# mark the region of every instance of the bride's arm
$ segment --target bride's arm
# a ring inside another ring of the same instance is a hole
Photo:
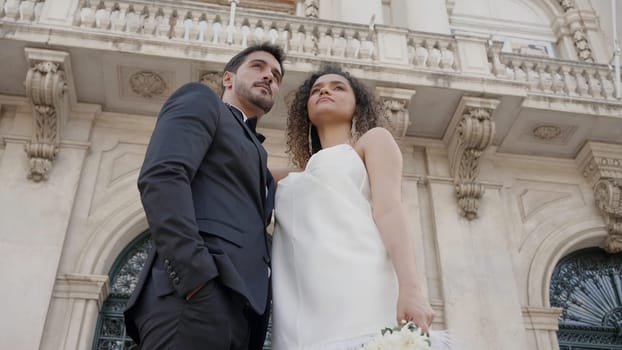
[[[399,282],[399,293],[397,309],[397,320],[411,320],[426,332],[433,319],[433,312],[420,287],[420,278],[417,273],[414,246],[411,233],[407,223],[406,215],[401,200],[402,155],[392,136],[385,128],[374,128],[361,137],[356,146],[362,154],[370,180],[373,217],[380,232],[383,241],[392,261]]]
[[[281,179],[285,178],[290,172],[296,172],[300,171],[299,169],[287,168],[273,168],[269,169],[272,174],[275,183],[275,187]]]

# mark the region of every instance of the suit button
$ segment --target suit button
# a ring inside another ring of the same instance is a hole
[[[170,260],[169,259],[165,259],[164,262],[165,265],[169,266],[170,264]]]
[[[175,278],[176,277],[176,273],[177,272],[173,271],[169,273],[169,277],[171,278]]]
[[[179,277],[175,277],[173,280],[173,283],[177,285],[178,283],[179,285],[180,281]]]
[[[172,268],[169,264],[166,269],[167,272],[170,273],[172,272]]]

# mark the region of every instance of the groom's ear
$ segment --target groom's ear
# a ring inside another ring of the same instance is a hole
[[[224,86],[223,92],[228,89],[232,87],[235,74],[229,71],[225,71],[223,74],[222,82],[223,88]]]

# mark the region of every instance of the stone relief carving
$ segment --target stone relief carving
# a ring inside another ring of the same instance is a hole
[[[408,106],[412,97],[416,92],[413,90],[401,89],[397,88],[377,87],[376,91],[382,102],[382,106],[386,119],[382,125],[390,131],[394,137],[398,141],[405,136],[410,124],[410,120],[408,110]]]
[[[588,141],[578,155],[576,160],[580,167],[584,176],[588,179],[594,191],[595,203],[604,219],[609,234],[603,243],[603,248],[610,253],[617,253],[622,252],[622,146],[619,145]]]
[[[218,95],[222,95],[222,80],[223,76],[222,72],[218,71],[210,71],[206,72],[201,73],[199,81],[205,84],[209,87]]]
[[[533,131],[533,135],[537,138],[544,140],[549,140],[554,139],[560,136],[562,132],[561,128],[557,126],[551,125],[543,125],[536,127]]]
[[[30,141],[25,146],[25,151],[29,159],[29,166],[28,179],[38,182],[48,179],[48,174],[59,151],[60,133],[60,113],[65,113],[66,109],[63,102],[66,89],[65,75],[58,62],[41,61],[32,63],[27,75],[25,85],[33,109],[33,134]]]
[[[581,20],[579,15],[578,17],[572,19],[568,24],[571,30],[573,37],[574,45],[577,50],[578,58],[583,61],[590,62],[594,62],[594,59],[582,23],[577,22]],[[565,13],[576,9],[572,0],[558,0],[558,2],[562,8]]]
[[[611,253],[617,253],[622,252],[622,179],[603,179],[598,182],[594,188],[595,202],[597,206],[603,214],[609,235],[604,244],[604,248]]]
[[[491,115],[500,101],[495,100],[463,97],[451,123],[453,130],[448,130],[451,134],[449,149],[451,170],[454,178],[455,190],[462,216],[471,221],[478,217],[479,201],[485,192],[485,188],[479,181],[479,163],[481,155],[492,143],[495,132],[495,124]]]
[[[130,76],[129,81],[130,88],[137,94],[142,97],[149,99],[155,96],[160,96],[165,92],[167,88],[167,84],[164,78],[158,74],[150,71],[138,71]]]
[[[304,0],[304,13],[305,17],[314,18],[318,18],[319,16],[319,0]]]

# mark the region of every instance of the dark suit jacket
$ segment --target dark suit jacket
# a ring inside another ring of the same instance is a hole
[[[212,90],[200,83],[189,83],[175,91],[163,105],[150,141],[138,181],[138,185],[154,245],[125,313],[128,332],[135,340],[136,332],[132,320],[132,308],[139,297],[147,276],[151,272],[157,295],[164,295],[175,292],[180,298],[209,280],[218,277],[226,285],[247,299],[250,307],[260,315],[264,313],[268,300],[270,261],[265,228],[273,208],[273,185],[266,166],[267,155],[256,136],[244,123],[242,113],[224,104]]]

